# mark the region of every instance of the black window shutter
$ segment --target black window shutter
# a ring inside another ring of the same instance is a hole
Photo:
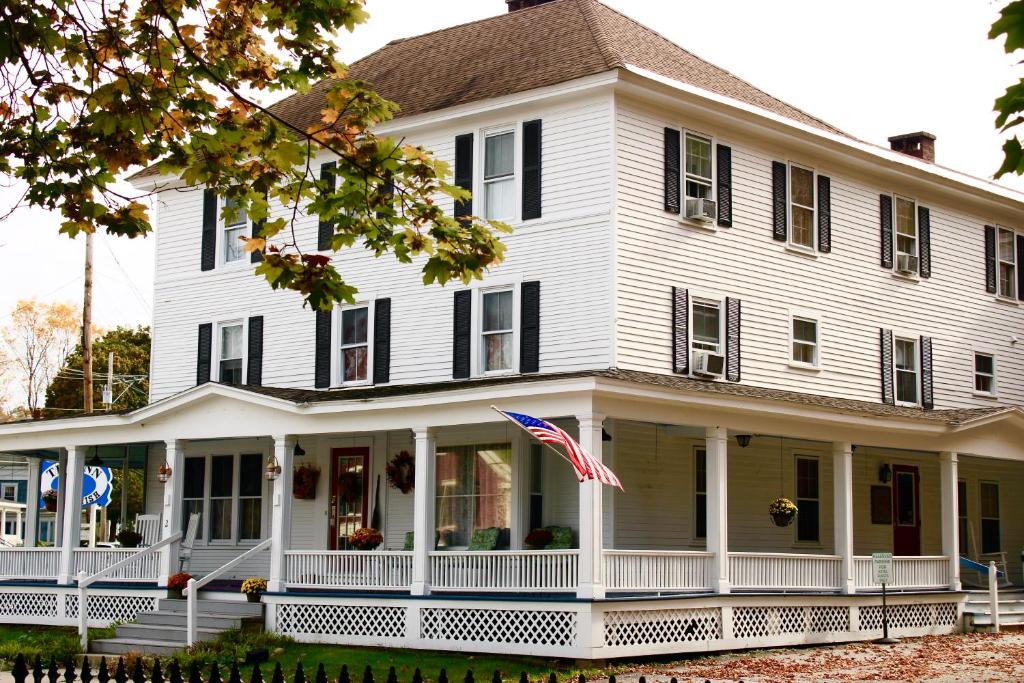
[[[818,251],[822,253],[831,253],[831,208],[830,185],[830,178],[822,175],[818,175],[817,180],[818,242]]]
[[[203,219],[201,245],[201,270],[206,271],[214,269],[216,261],[216,242],[218,218],[218,199],[214,189],[205,189],[203,196]]]
[[[664,210],[678,214],[681,210],[680,166],[681,160],[681,134],[679,130],[664,128]]]
[[[717,179],[718,225],[727,227],[732,225],[732,193],[731,148],[724,145],[716,145]]]
[[[995,226],[985,225],[985,241],[984,246],[985,250],[986,290],[989,293],[997,293],[996,268],[996,231]]]
[[[540,318],[540,282],[536,281],[522,282],[521,289],[520,366],[518,370],[522,373],[534,373],[539,372]]]
[[[894,394],[893,365],[893,334],[891,329],[880,329],[880,364],[882,395],[882,402],[891,405],[895,403]]]
[[[920,341],[921,387],[922,407],[927,410],[931,410],[934,406],[932,361],[933,357],[932,348],[932,341],[930,337],[921,336]]]
[[[930,210],[926,207],[918,206],[918,220],[919,254],[920,258],[919,265],[919,274],[921,278],[930,278],[931,274],[930,222]]]
[[[315,368],[314,387],[319,388],[329,388],[331,383],[331,364],[332,312],[316,309],[315,345]]]
[[[387,384],[390,380],[391,321],[391,298],[376,299],[374,306],[374,332],[373,355],[372,361],[373,365],[373,384]]]
[[[1016,254],[1017,286],[1017,291],[1018,299],[1024,300],[1024,263],[1021,262],[1024,257],[1024,235],[1017,235],[1016,240]]]
[[[885,194],[880,194],[880,234],[881,256],[881,267],[890,270],[893,268],[894,251],[893,236],[893,217],[892,196]]]
[[[772,166],[773,221],[773,240],[787,242],[787,211],[786,207],[787,195],[786,189],[787,175],[786,163],[773,161]]]
[[[673,372],[680,374],[689,374],[690,364],[688,329],[689,318],[688,289],[672,287],[672,334],[673,356]]]
[[[473,157],[474,137],[472,133],[455,136],[455,158],[454,179],[457,186],[471,192],[473,188]],[[464,201],[456,201],[453,215],[457,217],[471,216],[473,211],[472,199]]]
[[[252,237],[261,237],[262,235],[263,228],[266,222],[266,218],[253,224],[253,228]],[[260,263],[263,259],[263,252],[260,250],[255,250],[250,253],[250,257],[251,263]],[[267,199],[268,194],[264,194],[264,199]]]
[[[523,176],[522,199],[522,219],[526,220],[540,218],[542,214],[542,123],[540,119],[523,122]]]
[[[460,379],[469,378],[471,373],[470,366],[471,345],[472,299],[472,292],[468,290],[455,291],[454,298],[454,323],[453,346],[453,379]]]
[[[330,249],[332,239],[334,232],[334,222],[320,219],[318,229],[318,250],[322,251]],[[334,172],[336,167],[336,163],[332,161],[321,164],[320,171],[320,180],[331,185],[334,181]]]
[[[733,382],[739,382],[741,378],[741,302],[738,298],[726,298],[726,380]]]
[[[199,324],[198,331],[198,345],[196,379],[197,385],[205,383],[210,381],[211,377],[212,335],[212,323]]]
[[[389,171],[385,171],[384,181],[382,185],[381,192],[382,199],[385,204],[394,204],[395,185],[393,173]],[[383,211],[377,211],[377,219],[382,219],[387,217],[387,213]]]
[[[248,350],[247,369],[245,383],[249,385],[262,386],[263,342],[264,316],[255,316],[248,319]]]

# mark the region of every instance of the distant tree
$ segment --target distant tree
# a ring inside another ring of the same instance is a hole
[[[1004,50],[1009,55],[1024,47],[1024,0],[1014,0],[1005,6],[991,28],[989,38],[993,40],[1005,35]],[[995,124],[1001,132],[1006,132],[1024,122],[1024,77],[1009,87],[1004,94],[996,99],[994,110],[997,114]],[[1007,173],[1024,174],[1024,148],[1016,135],[1005,141],[1003,146],[1004,160],[994,177],[998,178]]]
[[[19,385],[26,393],[25,407],[31,415],[40,408],[46,389],[78,340],[80,315],[79,310],[71,304],[59,302],[45,303],[32,299],[18,301],[0,335],[2,339],[3,353],[13,382]]]
[[[93,343],[94,377],[97,386],[94,392],[94,410],[103,410],[101,384],[106,382],[108,370],[108,353],[114,352],[113,409],[134,409],[148,404],[148,381],[151,341],[149,327],[134,328],[118,327],[97,338]],[[46,389],[45,402],[46,412],[61,414],[83,408],[83,365],[82,348],[79,344],[66,358],[63,365]]]

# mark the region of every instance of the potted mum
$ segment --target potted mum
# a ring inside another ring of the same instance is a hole
[[[249,577],[242,583],[241,592],[246,595],[248,602],[259,602],[263,593],[267,591],[267,580],[261,577]]]
[[[540,528],[532,530],[525,538],[524,541],[528,548],[534,550],[541,550],[548,546],[553,541],[553,534],[547,529]]]
[[[379,530],[372,528],[360,528],[351,534],[348,538],[349,544],[357,550],[368,551],[376,549],[383,541],[383,536]]]
[[[58,496],[58,492],[52,489],[49,489],[42,494],[42,498],[45,510],[49,512],[55,512],[57,508]]]
[[[128,521],[116,537],[121,547],[128,548],[137,548],[142,540],[142,536],[134,530],[134,524]]]
[[[785,497],[780,497],[771,502],[769,506],[769,512],[776,526],[783,527],[790,525],[798,512],[797,505]]]
[[[168,595],[169,599],[182,599],[183,595],[182,591],[187,587],[189,581],[193,578],[190,574],[184,572],[180,572],[169,577],[167,585]]]

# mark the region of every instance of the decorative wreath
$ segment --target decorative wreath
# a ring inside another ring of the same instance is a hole
[[[293,475],[293,496],[297,499],[308,500],[315,499],[318,480],[320,475],[320,471],[318,467],[309,465],[302,465],[295,469]]]
[[[395,455],[386,467],[386,472],[389,485],[394,488],[398,489],[401,493],[406,494],[413,490],[415,482],[415,462],[413,457],[408,451],[404,450]]]
[[[338,492],[340,499],[344,502],[349,504],[354,503],[359,500],[362,494],[363,482],[362,472],[358,472],[354,470],[342,471],[338,476]]]

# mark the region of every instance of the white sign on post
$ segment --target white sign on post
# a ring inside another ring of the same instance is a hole
[[[890,584],[892,575],[892,561],[893,557],[892,553],[872,553],[872,579],[874,584]]]

